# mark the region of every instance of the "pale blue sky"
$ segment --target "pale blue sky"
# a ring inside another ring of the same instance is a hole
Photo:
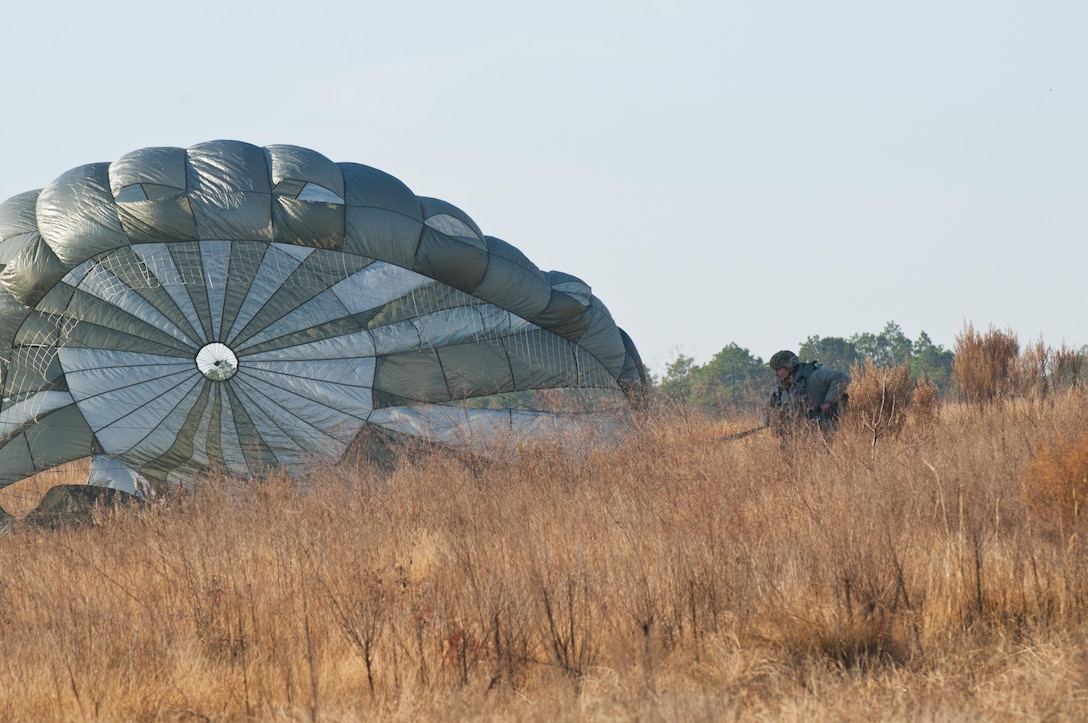
[[[948,349],[965,323],[1014,331],[1023,343],[1041,338],[1051,346],[1088,344],[1084,297],[1088,220],[1088,2],[1069,1],[769,2],[646,0],[631,2],[305,2],[62,2],[6,7],[0,57],[3,67],[0,199],[44,185],[69,168],[153,145],[185,146],[220,138],[307,146],[334,160],[370,164],[399,178],[417,193],[450,201],[471,215],[485,232],[516,245],[542,268],[566,271],[587,280],[657,374],[680,352],[704,362],[732,341],[764,359],[813,335],[846,337],[897,322],[912,340],[923,330]]]

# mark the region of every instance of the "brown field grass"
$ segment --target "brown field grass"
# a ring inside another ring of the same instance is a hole
[[[0,538],[0,720],[819,720],[1078,720],[1088,716],[1088,552],[1062,484],[1088,464],[1080,431],[1088,428],[1088,393],[1075,387],[1060,394],[967,405],[902,404],[881,418],[871,406],[851,410],[831,440],[811,436],[783,443],[766,432],[723,443],[720,437],[753,424],[724,425],[694,416],[651,414],[621,443],[608,448],[572,441],[478,459],[440,453],[405,456],[391,472],[354,464],[320,470],[306,487],[273,478],[252,486],[217,478],[143,509],[105,512],[93,526],[52,532],[24,530]],[[1063,506],[1055,518],[1039,500],[1049,493]]]

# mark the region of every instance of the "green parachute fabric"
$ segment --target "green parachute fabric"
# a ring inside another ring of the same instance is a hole
[[[512,245],[483,233],[471,217],[448,202],[414,195],[400,180],[366,165],[334,162],[303,147],[220,140],[190,147],[145,147],[111,162],[72,168],[42,190],[23,193],[0,204],[0,360],[3,388],[0,406],[0,486],[85,456],[115,460],[156,484],[184,483],[208,468],[248,478],[274,467],[298,475],[315,461],[336,461],[369,428],[446,443],[492,440],[507,432],[530,434],[583,415],[622,415],[645,390],[645,374],[634,345],[583,281],[567,273],[542,271]]]

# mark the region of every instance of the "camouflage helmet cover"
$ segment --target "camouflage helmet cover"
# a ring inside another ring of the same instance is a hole
[[[774,371],[782,368],[793,368],[799,364],[799,359],[794,352],[787,350],[781,350],[773,355],[770,359],[769,365]]]

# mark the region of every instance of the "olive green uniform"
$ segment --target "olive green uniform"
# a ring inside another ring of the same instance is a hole
[[[816,362],[797,363],[794,374],[783,382],[777,383],[770,394],[767,422],[780,430],[805,418],[814,421],[822,427],[829,429],[845,406],[850,376],[840,371],[821,368]],[[831,404],[830,409],[825,413],[819,408],[825,403]]]

